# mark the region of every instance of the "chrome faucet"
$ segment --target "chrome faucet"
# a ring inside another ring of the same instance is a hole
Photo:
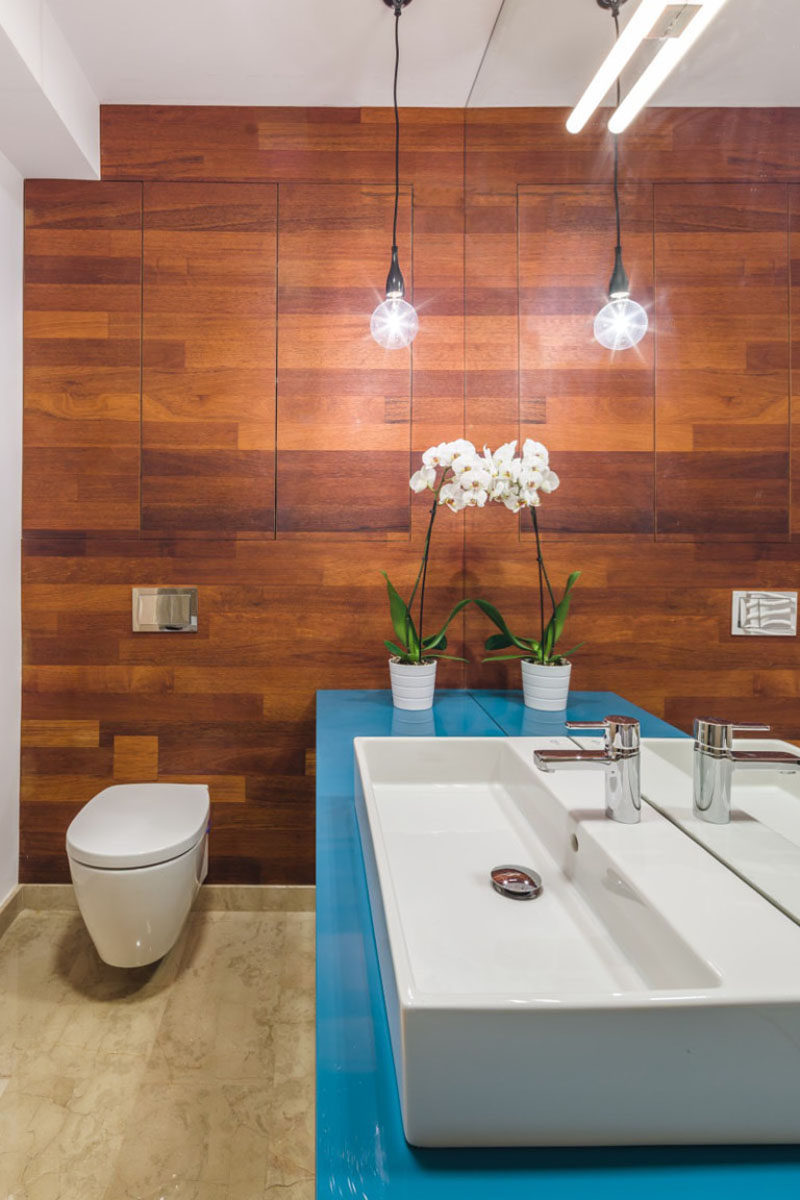
[[[606,737],[603,750],[539,750],[534,753],[534,763],[540,770],[547,771],[604,768],[606,816],[615,821],[628,824],[639,823],[641,812],[640,773],[640,722],[632,717],[612,715],[599,722],[566,722],[567,730],[603,730]]]
[[[728,722],[713,718],[703,718],[694,720],[693,814],[707,823],[724,824],[730,822],[732,777],[734,769],[776,770],[792,773],[800,770],[800,756],[782,751],[742,751],[733,749],[733,736],[735,732],[770,732],[770,725]]]

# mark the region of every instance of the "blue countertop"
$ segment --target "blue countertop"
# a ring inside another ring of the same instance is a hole
[[[681,732],[612,693],[572,693],[566,713],[536,713],[523,707],[521,692],[439,691],[432,711],[408,714],[393,709],[389,691],[320,691],[317,702],[317,1196],[375,1200],[492,1200],[510,1188],[543,1200],[660,1200],[680,1190],[683,1200],[708,1200],[710,1190],[733,1198],[771,1200],[800,1192],[800,1147],[688,1147],[492,1150],[422,1150],[408,1146],[404,1137],[354,805],[352,740],[357,736],[533,736],[564,733],[564,720],[594,720],[616,711],[640,717],[644,736],[684,736]]]

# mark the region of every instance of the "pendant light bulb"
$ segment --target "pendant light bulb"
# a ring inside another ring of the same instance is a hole
[[[637,345],[646,334],[648,327],[648,318],[646,310],[639,304],[628,296],[620,296],[609,301],[597,314],[594,321],[594,337],[605,348],[613,351],[629,349]]]
[[[397,229],[399,198],[399,162],[400,124],[397,94],[397,83],[399,68],[399,19],[404,8],[411,0],[382,0],[385,4],[393,9],[395,21],[395,60],[393,98],[395,123],[395,180],[393,237],[390,266],[386,283],[386,299],[375,308],[370,321],[370,331],[375,341],[385,349],[399,349],[407,347],[412,343],[418,332],[419,322],[415,309],[405,298],[405,284],[398,260]]]
[[[630,349],[641,341],[648,329],[648,318],[646,310],[630,297],[630,285],[622,260],[621,246],[616,246],[614,267],[609,286],[609,302],[597,314],[594,321],[594,336],[602,346],[613,351]]]
[[[613,174],[613,185],[616,231],[614,266],[608,288],[609,302],[603,306],[594,319],[594,338],[605,348],[612,351],[631,349],[641,341],[648,329],[648,318],[646,310],[630,297],[630,284],[622,259],[621,218],[619,188],[619,140],[615,133],[614,137]],[[619,46],[619,7],[628,0],[596,0],[599,5],[610,12],[614,22],[616,37],[615,45]],[[617,108],[620,103],[621,85],[617,77],[616,88]]]
[[[419,329],[419,321],[415,308],[402,298],[391,297],[378,304],[372,315],[370,325],[371,334],[375,341],[385,349],[400,349],[409,346],[414,339]]]
[[[386,299],[377,306],[372,315],[370,325],[371,333],[376,342],[385,349],[398,349],[408,347],[416,336],[419,326],[418,316],[413,306],[405,300],[405,286],[403,277],[399,267],[397,246],[393,245],[392,250],[391,263],[386,285]]]

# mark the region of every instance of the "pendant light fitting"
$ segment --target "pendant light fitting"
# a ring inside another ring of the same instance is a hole
[[[405,285],[398,258],[397,231],[399,200],[399,161],[400,125],[397,92],[399,65],[399,19],[404,9],[412,0],[383,0],[384,4],[393,10],[395,21],[395,58],[393,96],[395,123],[395,186],[393,228],[390,266],[386,282],[386,299],[377,306],[372,315],[370,325],[373,338],[386,349],[402,348],[411,344],[419,329],[417,312],[405,299]]]
[[[609,301],[597,314],[594,321],[594,336],[599,343],[612,351],[632,348],[644,337],[648,327],[648,317],[645,309],[630,297],[630,284],[622,259],[620,202],[619,191],[619,150],[618,135],[614,134],[614,172],[613,181],[616,227],[616,237],[614,265],[608,291]],[[600,7],[611,12],[615,27],[616,40],[619,40],[619,7],[627,0],[596,0]],[[621,84],[618,77],[616,85],[616,101],[618,106],[620,102]]]

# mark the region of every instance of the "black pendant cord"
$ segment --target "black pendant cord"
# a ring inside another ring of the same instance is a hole
[[[616,222],[616,250],[621,256],[621,229],[619,187],[618,177],[619,173],[619,141],[618,134],[614,133],[614,191]],[[619,8],[614,8],[612,12],[615,28],[615,41],[619,39]],[[618,75],[616,83],[616,108],[619,108],[621,100],[621,81]]]
[[[619,138],[616,132],[613,136],[613,182],[616,228],[616,240],[613,272],[609,284],[609,295],[612,300],[628,296],[630,288],[629,281],[622,260],[620,195],[619,190]],[[619,40],[619,2],[607,6],[611,11],[615,27],[616,40]],[[621,78],[616,79],[616,108],[619,109],[621,98]]]
[[[399,197],[400,132],[400,125],[398,101],[398,82],[400,51],[399,42],[399,20],[402,13],[402,4],[396,0],[394,12],[395,18],[395,62],[393,88],[393,98],[395,122],[395,192],[392,245],[393,251],[397,250],[397,232]]]

